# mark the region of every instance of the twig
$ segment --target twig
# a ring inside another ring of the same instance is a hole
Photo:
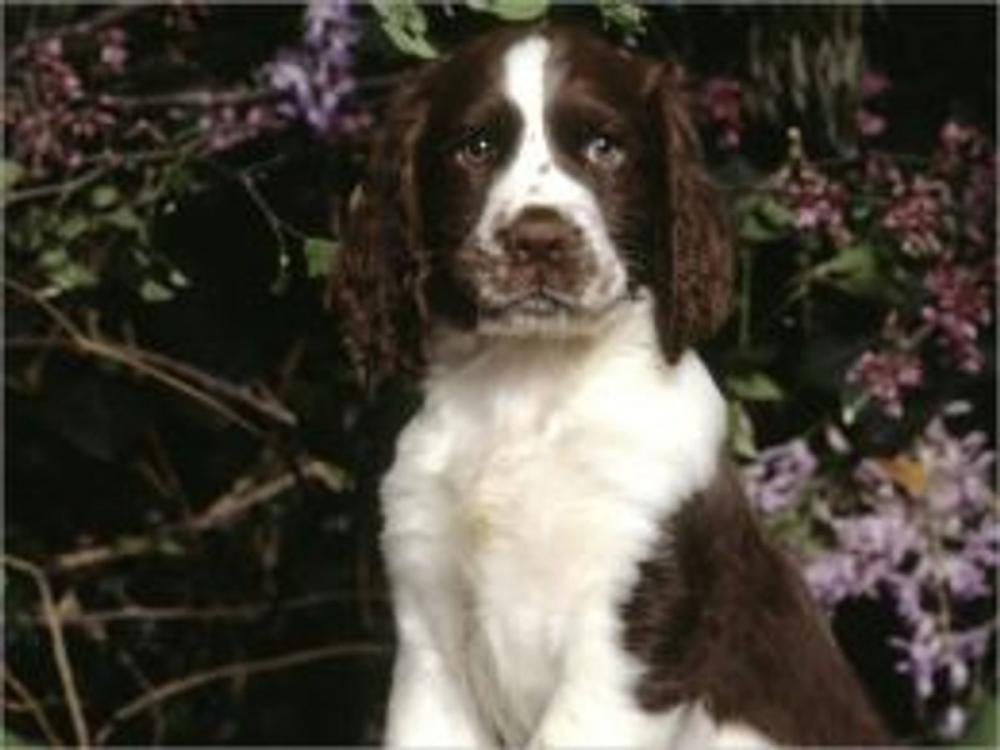
[[[65,339],[44,339],[34,342],[39,346],[59,346],[79,354],[108,360],[124,365],[135,372],[144,375],[185,395],[256,436],[261,436],[263,431],[224,403],[213,397],[212,392],[251,408],[258,413],[286,427],[294,427],[297,423],[297,417],[272,397],[266,400],[254,394],[247,388],[234,385],[189,365],[152,351],[85,334],[65,313],[33,289],[11,279],[5,279],[4,284],[40,307],[67,334]],[[14,346],[31,346],[31,337],[14,340]]]
[[[238,677],[242,678],[292,668],[317,661],[354,656],[379,656],[386,653],[386,647],[380,644],[360,642],[334,645],[302,650],[273,657],[235,663],[188,675],[160,686],[144,694],[137,699],[117,709],[106,723],[98,732],[95,739],[98,745],[104,744],[113,732],[116,726],[142,713],[150,707],[179,695],[202,687],[216,681]]]
[[[4,209],[18,203],[53,196],[65,196],[82,188],[98,180],[105,175],[109,173],[110,169],[107,165],[102,165],[91,170],[78,177],[61,182],[46,184],[11,192],[3,191],[2,196]]]
[[[30,713],[50,746],[55,747],[62,747],[66,744],[53,727],[40,703],[26,686],[13,674],[8,665],[4,664],[4,678],[18,698]]]
[[[199,608],[178,606],[170,607],[150,607],[139,605],[130,605],[115,609],[91,611],[61,615],[63,627],[89,628],[129,622],[190,622],[232,620],[251,620],[270,612],[288,612],[319,607],[335,603],[353,602],[357,596],[352,593],[316,593],[284,601],[250,603],[231,606],[219,606]],[[21,615],[30,624],[45,624],[43,615]]]
[[[249,490],[238,490],[224,494],[209,505],[207,509],[190,520],[166,526],[155,536],[135,536],[121,538],[111,545],[99,546],[57,555],[50,566],[61,572],[72,571],[109,563],[126,558],[146,555],[163,549],[164,541],[173,534],[200,533],[219,528],[234,521],[255,507],[262,504],[283,493],[296,482],[295,475],[290,471]],[[314,460],[301,466],[300,470],[303,475],[324,485],[333,492],[341,492],[345,481],[322,461]]]
[[[110,104],[132,109],[167,107],[200,107],[205,108],[243,105],[269,101],[280,96],[277,91],[262,89],[248,89],[224,91],[216,91],[202,89],[132,97],[120,96],[104,97]]]
[[[4,564],[32,578],[39,591],[53,644],[53,653],[78,745],[83,748],[90,747],[90,737],[63,635],[60,617],[47,580],[41,569],[32,563],[4,553],[3,558]]]

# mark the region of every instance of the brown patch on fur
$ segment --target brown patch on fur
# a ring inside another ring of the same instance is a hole
[[[646,666],[636,689],[640,704],[649,711],[662,711],[679,704],[700,701],[716,720],[744,722],[780,743],[791,745],[887,745],[888,739],[791,562],[767,542],[743,496],[733,470],[727,467],[710,487],[693,498],[664,524],[662,537],[652,557],[641,565],[641,578],[624,609],[625,647]]]

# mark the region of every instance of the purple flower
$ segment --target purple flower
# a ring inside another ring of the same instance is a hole
[[[770,447],[761,452],[754,464],[744,469],[743,475],[750,500],[755,507],[767,514],[773,513],[792,507],[800,502],[809,482],[816,470],[818,462],[804,440],[796,439],[787,443]]]
[[[266,68],[270,85],[285,98],[279,109],[284,116],[304,121],[319,136],[328,137],[357,128],[364,121],[353,109],[350,99],[356,87],[352,73],[353,51],[360,35],[351,12],[351,4],[345,0],[313,0],[307,5],[302,46],[291,50],[285,50]]]
[[[891,598],[905,629],[890,642],[898,653],[897,668],[910,678],[916,699],[933,719],[941,737],[956,732],[966,717],[959,712],[977,664],[983,660],[996,628],[996,611],[986,608],[978,621],[955,618],[953,610],[964,603],[991,601],[991,585],[1000,556],[1000,530],[993,474],[995,459],[984,433],[951,434],[944,417],[961,413],[960,404],[951,404],[930,421],[910,451],[890,459],[865,457],[854,470],[855,503],[842,507],[823,504],[813,510],[813,519],[830,529],[834,541],[827,550],[807,554],[805,577],[817,600],[829,610],[849,598],[877,594]],[[825,498],[837,495],[831,491],[818,497]],[[822,475],[812,481],[822,484]]]
[[[852,555],[841,552],[831,552],[815,556],[806,563],[803,573],[807,584],[816,600],[827,610],[831,610],[842,601],[859,595],[856,585],[855,565]]]

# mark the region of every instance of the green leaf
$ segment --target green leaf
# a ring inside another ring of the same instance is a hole
[[[771,377],[761,372],[755,372],[746,375],[730,376],[726,381],[727,391],[734,397],[741,401],[762,402],[777,402],[785,399],[785,393],[779,384]]]
[[[982,700],[976,707],[971,721],[964,736],[955,743],[956,747],[974,747],[997,748],[999,736],[998,732],[998,713],[1000,713],[1000,702],[995,695]]]
[[[38,263],[41,268],[46,269],[53,269],[61,267],[67,264],[70,260],[67,251],[63,246],[45,249],[38,258]]]
[[[373,5],[381,20],[383,30],[397,48],[404,53],[427,59],[436,57],[438,53],[427,38],[427,21],[426,16],[415,0],[373,0]]]
[[[547,12],[549,4],[548,0],[467,0],[468,7],[477,11],[489,13],[507,21],[527,21],[536,19],[542,16]]]
[[[833,258],[809,269],[806,274],[808,280],[825,283],[857,296],[884,297],[890,289],[879,270],[878,259],[874,248],[867,245],[855,245],[839,249]]]
[[[626,35],[636,35],[644,33],[645,27],[646,11],[640,4],[626,0],[598,0],[598,7],[605,23],[616,26]]]
[[[145,244],[148,240],[147,228],[146,224],[138,214],[129,206],[123,205],[111,212],[101,216],[100,220],[104,223],[123,231],[137,235],[140,241]]]
[[[43,296],[53,297],[77,289],[96,285],[97,277],[90,269],[76,261],[68,258],[64,262],[49,268],[47,273],[49,285],[43,292]]]
[[[57,232],[60,238],[70,242],[81,236],[90,229],[91,223],[87,217],[82,214],[72,214],[58,226]]]
[[[112,185],[99,185],[91,193],[91,202],[94,208],[99,209],[106,209],[117,203],[120,197],[118,189]]]
[[[755,429],[747,411],[739,401],[729,401],[728,406],[728,414],[730,450],[738,457],[749,459],[756,457],[757,452]]]
[[[22,180],[27,171],[18,163],[12,160],[4,159],[0,163],[0,186],[5,191],[9,190]]]
[[[309,278],[327,277],[331,271],[334,260],[339,249],[339,245],[327,239],[312,237],[306,239],[303,249],[306,266],[306,271]]]
[[[191,284],[190,280],[183,272],[176,268],[171,268],[168,274],[168,281],[172,286],[180,288],[188,288]]]
[[[145,279],[142,283],[139,290],[140,295],[145,302],[152,303],[160,303],[169,301],[173,299],[175,295],[174,291],[165,285],[153,279]]]
[[[747,241],[757,243],[768,243],[787,236],[795,226],[796,214],[789,208],[770,195],[755,195],[743,199],[737,203],[736,212],[738,217],[738,231],[741,238]]]

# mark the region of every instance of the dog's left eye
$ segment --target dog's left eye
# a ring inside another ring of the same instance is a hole
[[[587,162],[603,169],[614,169],[621,166],[625,158],[624,148],[613,137],[603,133],[597,133],[588,138],[583,145],[582,154]]]

